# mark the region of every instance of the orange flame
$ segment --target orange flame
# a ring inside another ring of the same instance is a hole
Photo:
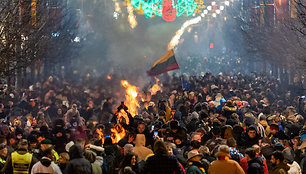
[[[124,117],[125,121],[125,122],[128,126],[129,124],[129,119],[127,114],[122,108],[118,113],[118,118],[121,123]]]
[[[159,81],[161,81],[157,78],[155,78],[156,80],[156,84],[154,84],[150,90],[151,94],[151,95],[155,95],[158,91],[161,91],[161,86],[159,86]]]
[[[111,128],[111,132],[112,132],[111,138],[113,143],[118,143],[121,139],[125,137],[126,133],[125,129],[119,124],[118,124],[113,128]]]
[[[110,80],[112,79],[110,75],[107,75],[107,79]]]
[[[125,104],[128,108],[129,113],[134,117],[134,116],[138,114],[137,110],[140,106],[137,100],[138,93],[137,92],[137,87],[129,84],[128,81],[122,79],[121,84],[125,89],[126,87],[126,93],[125,98],[126,96],[125,103]]]
[[[102,144],[104,144],[104,138],[103,133],[101,128],[97,129],[96,128],[96,132],[97,132],[99,136],[98,139],[102,141]]]

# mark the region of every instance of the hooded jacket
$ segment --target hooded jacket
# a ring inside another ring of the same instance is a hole
[[[91,163],[92,169],[92,174],[102,174],[102,170],[101,166],[103,165],[99,166],[99,165],[94,163],[96,160],[96,153],[90,150],[86,150],[84,154],[86,159]]]
[[[50,159],[46,157],[43,157],[39,162],[35,163],[36,164],[32,167],[31,174],[35,174],[39,173],[44,174],[44,173],[48,174],[52,173],[53,174],[62,174],[62,173],[59,167]]]
[[[92,167],[89,161],[84,158],[83,156],[83,152],[80,146],[76,145],[73,145],[69,150],[70,161],[67,164],[65,171],[65,173],[70,174],[70,173],[77,174],[91,174],[92,172]]]
[[[261,157],[258,156],[253,159],[249,161],[248,160],[248,165],[247,174],[262,174],[264,173],[264,169],[263,165],[264,167],[263,161]]]
[[[148,158],[143,168],[143,174],[173,174],[175,171],[175,174],[183,174],[183,171],[179,163],[175,157],[174,156],[170,156],[167,154],[158,153]]]
[[[301,168],[300,168],[299,164],[295,161],[291,164],[288,163],[288,164],[290,168],[288,172],[288,174],[302,174]]]
[[[150,149],[146,147],[145,148],[146,139],[144,134],[137,134],[136,137],[135,145],[134,149],[134,153],[138,155],[138,157],[139,161],[144,160],[145,160],[145,159],[149,154],[153,154],[153,151]]]

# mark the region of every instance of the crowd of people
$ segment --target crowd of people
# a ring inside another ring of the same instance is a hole
[[[125,92],[118,92],[115,86],[116,78],[92,81],[88,81],[84,84],[76,84],[65,81],[59,81],[51,77],[44,82],[33,85],[26,89],[15,89],[2,84],[0,95],[0,172],[6,174],[21,173],[92,174],[184,174],[244,174],[306,174],[306,128],[305,124],[306,110],[306,98],[295,90],[289,90],[285,88],[275,79],[266,75],[222,74],[214,75],[207,73],[202,76],[167,76],[162,83],[162,88],[155,94],[150,93],[150,85],[139,91],[139,101],[138,114],[133,115],[125,103],[120,101],[125,97]]]

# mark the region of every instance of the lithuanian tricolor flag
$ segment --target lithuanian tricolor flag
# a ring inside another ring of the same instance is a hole
[[[178,69],[180,69],[175,58],[175,55],[173,49],[170,50],[158,60],[154,63],[152,67],[147,73],[150,76],[156,76],[162,73],[173,70]]]

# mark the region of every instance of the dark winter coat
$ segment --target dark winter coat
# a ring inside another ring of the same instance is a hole
[[[263,166],[264,166],[262,158],[259,156],[258,156],[253,159],[249,161],[248,160],[248,165],[247,174],[262,174],[264,173],[264,169]]]
[[[183,174],[183,172],[176,158],[172,156],[170,156],[166,154],[157,154],[153,156],[148,158],[144,166],[143,172],[141,173],[146,174],[173,174],[175,171],[175,174]]]
[[[92,172],[92,167],[89,161],[84,158],[83,155],[83,151],[80,146],[76,145],[73,145],[69,150],[70,161],[67,164],[65,171],[65,173],[70,174],[70,173],[77,174],[91,174]]]
[[[257,135],[253,138],[250,138],[248,134],[249,133],[245,133],[242,138],[241,141],[243,141],[239,143],[239,145],[245,148],[247,148],[251,147],[256,144],[258,144],[259,138],[260,137],[256,134]]]

